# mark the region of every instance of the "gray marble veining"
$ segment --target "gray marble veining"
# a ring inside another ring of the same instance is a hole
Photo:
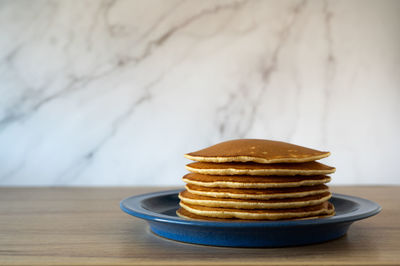
[[[33,1],[6,1],[0,3],[0,185],[160,185],[181,184],[181,177],[185,172],[183,154],[230,138],[263,138],[281,140],[332,152],[332,156],[323,161],[337,167],[337,173],[333,175],[333,184],[347,184],[400,183],[396,169],[400,130],[400,2],[371,0],[327,1],[184,1]]]

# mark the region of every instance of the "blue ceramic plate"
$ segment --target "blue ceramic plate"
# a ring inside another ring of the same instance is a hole
[[[120,206],[123,211],[129,214],[145,220],[149,223],[151,230],[156,234],[166,238],[184,242],[208,245],[239,247],[276,247],[300,245],[323,242],[341,237],[345,234],[353,222],[372,216],[380,212],[381,207],[374,202],[356,197],[338,194],[334,194],[330,201],[335,205],[336,215],[332,217],[306,220],[276,221],[234,222],[223,222],[188,220],[178,217],[175,213],[179,206],[178,194],[180,190],[171,190],[129,197],[120,202]]]

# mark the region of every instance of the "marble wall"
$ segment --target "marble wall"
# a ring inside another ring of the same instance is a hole
[[[323,162],[337,167],[332,184],[400,184],[398,169],[400,145],[400,1],[359,0],[339,1],[128,1],[14,1],[1,0],[0,5],[0,185],[182,185],[180,178],[185,172],[183,154],[230,138],[263,138],[281,140],[329,151],[333,154]]]

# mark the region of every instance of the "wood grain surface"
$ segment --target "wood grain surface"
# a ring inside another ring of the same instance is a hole
[[[285,248],[230,248],[205,246],[181,243],[161,238],[149,232],[147,224],[143,221],[123,213],[119,208],[120,200],[131,195],[168,189],[163,187],[139,188],[0,188],[0,265],[400,265],[400,186],[344,187],[332,187],[332,191],[366,198],[376,201],[383,207],[383,211],[375,217],[354,223],[345,237],[325,243],[305,246]]]

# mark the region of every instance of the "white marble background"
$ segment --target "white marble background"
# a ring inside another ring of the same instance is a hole
[[[322,161],[337,167],[332,184],[400,184],[399,165],[400,137],[400,1],[189,1],[8,1],[0,0],[0,185],[171,185],[182,184],[180,177],[185,173],[183,154],[231,138],[263,138],[280,140],[331,151],[332,157]]]

